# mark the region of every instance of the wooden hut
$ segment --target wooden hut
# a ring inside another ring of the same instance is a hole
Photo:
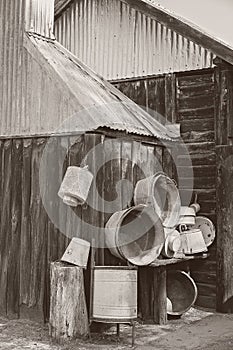
[[[1,166],[0,189],[0,234],[1,238],[0,253],[0,313],[12,318],[25,317],[47,320],[49,311],[49,264],[62,256],[71,236],[78,236],[87,239],[94,237],[101,244],[102,237],[99,232],[104,226],[111,213],[99,204],[96,190],[91,189],[88,206],[76,210],[76,217],[81,218],[79,227],[72,219],[73,211],[62,203],[57,194],[62,178],[68,165],[87,165],[97,179],[98,194],[108,202],[115,201],[114,210],[125,208],[131,204],[132,188],[125,186],[121,192],[116,192],[116,184],[123,179],[129,180],[133,185],[144,176],[150,175],[162,167],[169,172],[171,163],[168,149],[177,135],[149,115],[109,83],[105,81],[88,68],[53,38],[54,2],[51,0],[23,0],[15,1],[3,0],[1,5],[0,68],[1,85],[0,102],[0,162]],[[111,258],[102,245],[97,254],[97,263],[108,264]],[[56,213],[56,219],[50,217],[42,197],[50,192],[46,202]],[[42,162],[49,171],[49,176],[41,176]],[[88,223],[93,231],[88,231],[84,223]]]
[[[198,200],[201,206],[200,214],[209,217],[217,227],[217,239],[211,248],[208,261],[191,265],[191,272],[198,286],[198,305],[210,308],[216,308],[220,311],[232,310],[233,285],[231,268],[232,262],[232,222],[230,212],[232,205],[232,192],[227,191],[226,179],[230,177],[232,146],[232,77],[233,49],[230,43],[222,41],[185,19],[155,4],[155,0],[108,0],[104,1],[92,0],[87,2],[83,0],[56,0],[55,5],[55,32],[58,40],[84,62],[112,83],[138,104],[145,107],[148,112],[156,111],[172,121],[180,123],[182,137],[189,150],[194,174],[194,187],[190,189],[188,183],[186,157],[180,153],[175,164],[181,175],[183,197],[194,190],[198,195]]]

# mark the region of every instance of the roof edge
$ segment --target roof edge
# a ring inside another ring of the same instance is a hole
[[[58,0],[56,1],[55,2],[55,8],[54,10],[55,20],[59,17],[66,8],[70,6],[69,5],[74,1],[72,0]]]
[[[187,20],[182,17],[177,15],[170,11],[165,9],[162,7],[153,3],[149,0],[120,0],[126,3],[150,17],[158,21],[172,30],[194,42],[213,52],[216,55],[231,64],[233,64],[233,48],[222,41],[214,37],[208,33],[204,31],[199,27],[193,23]]]

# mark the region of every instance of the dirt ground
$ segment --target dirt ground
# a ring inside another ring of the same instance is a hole
[[[178,350],[198,350],[202,349],[209,350],[233,350],[233,315],[226,315],[207,312],[202,310],[192,309],[180,319],[170,320],[166,326],[148,325],[138,323],[136,326],[136,340],[135,349]],[[115,326],[107,330],[103,333],[92,333],[92,340],[78,340],[74,342],[70,342],[63,345],[59,345],[52,343],[49,337],[47,326],[24,320],[8,320],[0,317],[0,350],[7,350],[65,350],[120,349],[131,349],[131,328],[125,324],[121,326],[120,342],[117,342],[116,331]]]

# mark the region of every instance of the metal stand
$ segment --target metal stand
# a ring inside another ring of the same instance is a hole
[[[132,328],[132,341],[131,345],[133,349],[135,342],[135,321],[132,321],[130,324]],[[120,334],[120,323],[117,323],[117,338],[119,342]]]

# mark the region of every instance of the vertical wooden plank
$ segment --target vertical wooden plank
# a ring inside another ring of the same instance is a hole
[[[165,147],[163,150],[163,170],[170,178],[174,178],[175,176],[175,166],[174,161],[172,155],[172,150]]]
[[[133,141],[132,146],[132,153],[133,171],[133,185],[135,188],[136,183],[140,180],[146,177],[146,174],[144,173],[144,169],[146,171],[146,167],[145,169],[142,168],[141,161],[141,150],[142,146],[140,142]]]
[[[58,200],[59,223],[59,225],[60,231],[58,241],[58,258],[60,259],[62,256],[70,241],[70,239],[66,233],[67,211],[68,208],[59,197]],[[69,146],[70,141],[68,136],[58,137],[58,178],[60,179],[60,183],[61,183],[67,169],[69,160],[68,158]]]
[[[47,140],[43,138],[39,138],[34,140],[33,141],[32,159],[31,168],[32,166],[31,175],[31,196],[30,200],[31,238],[31,259],[30,282],[30,293],[29,306],[32,310],[35,318],[43,319],[44,315],[43,314],[44,290],[45,285],[46,271],[45,265],[47,256],[46,241],[47,243],[47,215],[43,207],[40,195],[39,176],[40,159]]]
[[[165,116],[167,121],[171,123],[175,123],[177,122],[176,117],[176,78],[175,74],[169,74],[165,75]]]
[[[117,199],[116,184],[120,178],[121,166],[121,162],[120,158],[113,160],[117,154],[117,149],[120,153],[120,145],[114,145],[115,139],[110,138],[106,136],[104,144],[104,153],[105,161],[103,169],[104,173],[104,184],[103,182],[104,189],[103,194],[103,198],[105,202],[104,213],[104,226],[113,213],[121,209],[119,203],[121,204],[121,195],[118,199],[118,203],[115,205],[112,204],[112,201]],[[116,265],[119,263],[119,259],[115,258],[107,248],[105,254],[105,263],[108,265]],[[117,166],[119,167],[117,170]]]
[[[56,225],[58,224],[59,220],[59,212],[58,207],[59,199],[57,194],[59,189],[58,174],[59,171],[58,166],[58,141],[56,137],[51,137],[45,140],[46,144],[46,155],[43,155],[46,163],[46,172],[44,175],[44,179],[40,179],[40,181],[44,181],[45,186],[44,188],[46,192],[42,194],[45,200],[49,205],[53,207],[53,219],[55,220],[55,224],[44,212],[42,215],[46,215],[46,223],[44,235],[42,233],[43,240],[42,244],[44,245],[45,253],[45,259],[42,263],[44,269],[42,277],[42,282],[44,279],[43,294],[43,308],[44,320],[47,322],[49,318],[50,300],[50,262],[58,260],[58,247],[59,231]],[[42,202],[42,210],[44,210]]]
[[[0,140],[0,171],[1,173],[0,178],[0,198],[4,197],[3,196],[3,173],[4,165],[3,167],[4,163],[4,151],[3,153],[4,147],[4,141],[2,140]],[[3,204],[1,200],[0,202],[0,217],[1,219],[2,206]],[[1,262],[1,253],[0,255],[0,264]],[[1,232],[0,230],[0,234],[1,236]]]
[[[58,215],[58,204],[59,200],[57,194],[59,189],[58,176],[58,142],[56,137],[51,137],[46,141],[47,159],[46,157],[47,163],[47,168],[49,171],[46,180],[45,178],[47,191],[49,193],[49,197],[46,200],[50,202],[54,209],[55,217],[57,222],[59,220]],[[48,221],[47,230],[47,235],[44,237],[46,241],[47,249],[47,254],[46,265],[47,273],[49,273],[49,267],[51,261],[55,261],[58,257],[58,230],[54,224],[49,218]]]
[[[154,297],[152,293],[153,289],[153,269],[146,267],[140,267],[138,271],[138,294],[139,314],[140,316],[143,321],[152,321],[153,319],[153,305]]]
[[[217,147],[217,163],[218,167],[217,186],[217,196],[216,200],[217,206],[217,276],[217,310],[221,312],[233,312],[233,272],[232,268],[233,262],[233,239],[232,241],[233,233],[233,223],[232,219],[233,207],[233,184],[232,180],[233,174],[233,146],[223,146],[221,147]]]
[[[105,233],[103,230],[104,226],[105,228],[105,224],[104,217],[105,219],[104,206],[104,173],[105,155],[104,148],[105,136],[101,134],[101,154],[100,161],[98,165],[99,166],[99,170],[97,174],[96,175],[96,184],[99,196],[98,202],[99,218],[99,224],[102,232],[100,238],[100,248],[98,252],[99,254],[98,260],[100,265],[104,266],[105,264]]]
[[[104,225],[104,202],[102,201],[103,191],[103,172],[105,160],[104,155],[104,143],[105,137],[102,135],[95,134],[97,135],[93,135],[94,147],[92,155],[92,159],[88,161],[92,163],[92,172],[94,176],[92,187],[90,193],[90,202],[93,208],[92,213],[92,217],[91,224],[93,228],[92,241],[94,240],[98,245],[96,252],[96,264],[100,265],[104,265],[104,257],[105,237],[103,229]]]
[[[11,239],[11,185],[12,177],[10,176],[12,168],[11,160],[12,142],[11,140],[5,140],[3,144],[3,152],[2,175],[2,195],[1,202],[2,200],[1,221],[1,227],[0,236],[1,240],[0,249],[1,262],[0,277],[0,313],[3,315],[7,313],[7,275],[9,255],[9,250]]]
[[[89,193],[88,198],[88,204],[85,204],[82,208],[82,219],[84,223],[82,226],[82,234],[83,238],[87,240],[91,243],[92,241],[92,237],[96,237],[96,241],[98,245],[98,237],[96,234],[96,231],[93,226],[93,221],[95,221],[95,213],[93,209],[95,198],[95,193],[94,188],[92,183]],[[84,136],[84,151],[82,159],[82,166],[84,166],[88,165],[89,172],[90,171],[93,175],[95,172],[95,158],[94,160],[95,149],[94,151],[96,139],[95,134],[87,134],[85,135]],[[90,224],[89,228],[88,229],[86,224]]]
[[[166,267],[153,268],[153,289],[154,305],[153,314],[154,318],[154,322],[161,325],[165,325],[167,322],[167,307],[166,280]]]
[[[163,147],[159,146],[154,146],[154,156],[155,160],[154,167],[154,173],[158,171],[161,171],[161,168],[163,171]]]
[[[215,132],[216,144],[223,145],[232,144],[233,133],[233,129],[232,125],[233,123],[232,119],[233,101],[233,69],[231,65],[224,61],[220,59],[216,58],[214,63],[218,66],[215,69],[215,76],[214,74],[215,82]]]
[[[11,202],[11,229],[9,228],[12,232],[11,239],[9,247],[9,255],[7,277],[7,313],[8,317],[13,318],[19,317],[20,287],[20,256],[21,228],[21,222],[22,200],[22,194],[21,190],[22,184],[21,172],[22,168],[22,140],[18,139],[12,141],[12,161],[11,174],[7,175],[12,177],[11,186],[12,195]]]
[[[30,208],[31,186],[31,167],[32,145],[32,139],[23,139],[22,162],[22,201],[21,225],[20,260],[20,286],[19,290],[20,294],[20,317],[22,318],[27,316],[24,313],[29,304],[30,282],[30,275],[31,253],[31,229],[30,214],[29,212]]]
[[[70,240],[72,237],[78,237],[83,238],[82,227],[81,222],[78,220],[82,218],[82,209],[79,205],[77,208],[74,208],[67,206],[66,210],[67,214],[66,219],[65,233],[67,237],[69,237]],[[82,160],[84,156],[84,136],[82,135],[80,136],[74,136],[70,137],[68,141],[69,143],[69,149],[67,157],[68,164],[66,163],[67,166],[81,166]],[[61,210],[64,206],[64,203],[60,203]],[[66,167],[64,175],[67,169]]]
[[[165,81],[164,77],[157,77],[153,78],[147,79],[147,109],[148,111],[152,116],[163,124],[165,123],[165,107],[166,109],[165,100]]]
[[[233,68],[229,73],[229,77],[228,86],[229,94],[228,111],[228,118],[227,122],[228,126],[228,141],[229,145],[233,145]]]
[[[133,174],[132,153],[132,142],[130,141],[123,140],[122,143],[122,149],[121,154],[122,162],[121,160],[122,182],[121,194],[122,198],[122,209],[125,209],[131,207],[133,203]]]

